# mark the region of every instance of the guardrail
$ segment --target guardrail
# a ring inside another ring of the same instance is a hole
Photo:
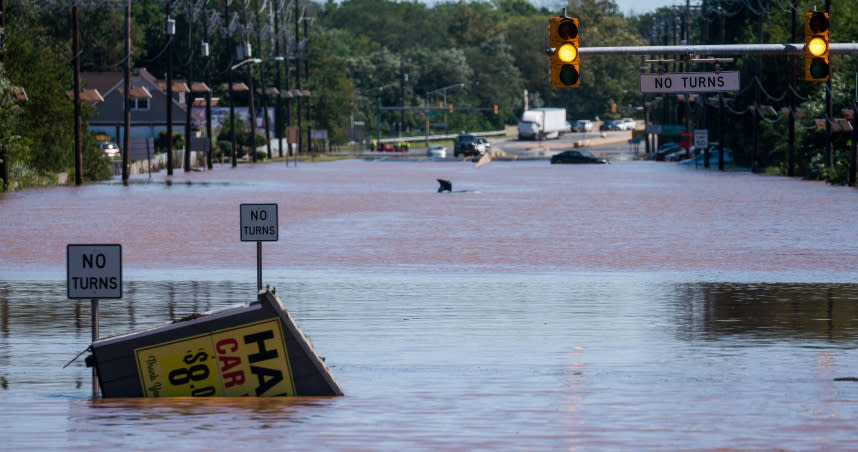
[[[381,143],[410,142],[427,141],[427,136],[411,136],[413,137],[389,138],[384,138],[380,140]],[[506,130],[499,130],[497,131],[471,132],[474,136],[502,136],[506,134]],[[460,133],[455,134],[435,135],[428,136],[428,141],[434,141],[450,139],[455,139]]]

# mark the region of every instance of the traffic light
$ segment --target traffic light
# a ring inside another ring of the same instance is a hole
[[[497,115],[499,111],[498,106],[499,105],[495,104],[493,106],[493,114]]]
[[[579,73],[578,18],[563,17],[550,17],[549,22],[549,46],[548,53],[550,57],[550,72],[549,76],[551,85],[555,87],[566,88],[575,88],[580,86]]]
[[[829,31],[829,14],[824,12],[809,12],[805,14],[805,44],[804,48],[805,58],[805,74],[804,78],[806,81],[819,82],[828,81],[830,74],[829,51],[830,46]]]
[[[453,111],[453,104],[449,104],[449,113],[452,113]]]

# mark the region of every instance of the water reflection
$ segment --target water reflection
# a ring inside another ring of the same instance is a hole
[[[679,338],[683,340],[712,340],[725,339],[733,336],[772,341],[795,340],[813,340],[852,346],[858,334],[858,290],[854,284],[781,284],[691,283],[676,285],[676,317]]]

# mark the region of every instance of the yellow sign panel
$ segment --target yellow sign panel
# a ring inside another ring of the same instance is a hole
[[[262,321],[160,344],[134,349],[143,395],[147,397],[204,396],[293,396],[296,392],[281,324],[278,318]]]

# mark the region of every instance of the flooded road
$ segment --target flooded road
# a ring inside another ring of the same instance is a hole
[[[858,192],[850,188],[736,172],[722,173],[657,162],[615,162],[609,165],[549,165],[547,161],[494,162],[475,170],[468,162],[351,161],[285,166],[281,163],[197,173],[134,179],[128,187],[112,184],[32,190],[0,195],[0,429],[4,449],[152,449],[269,448],[305,450],[672,450],[855,450],[858,443],[858,224],[850,218],[858,208]],[[123,260],[124,298],[100,302],[102,337],[252,300],[256,285],[256,245],[238,240],[240,203],[278,203],[280,241],[263,243],[263,275],[320,353],[347,395],[341,398],[105,400],[91,398],[91,372],[80,359],[63,370],[62,366],[90,344],[89,301],[66,299],[66,244],[121,243]],[[437,178],[451,180],[453,193],[437,193]]]

